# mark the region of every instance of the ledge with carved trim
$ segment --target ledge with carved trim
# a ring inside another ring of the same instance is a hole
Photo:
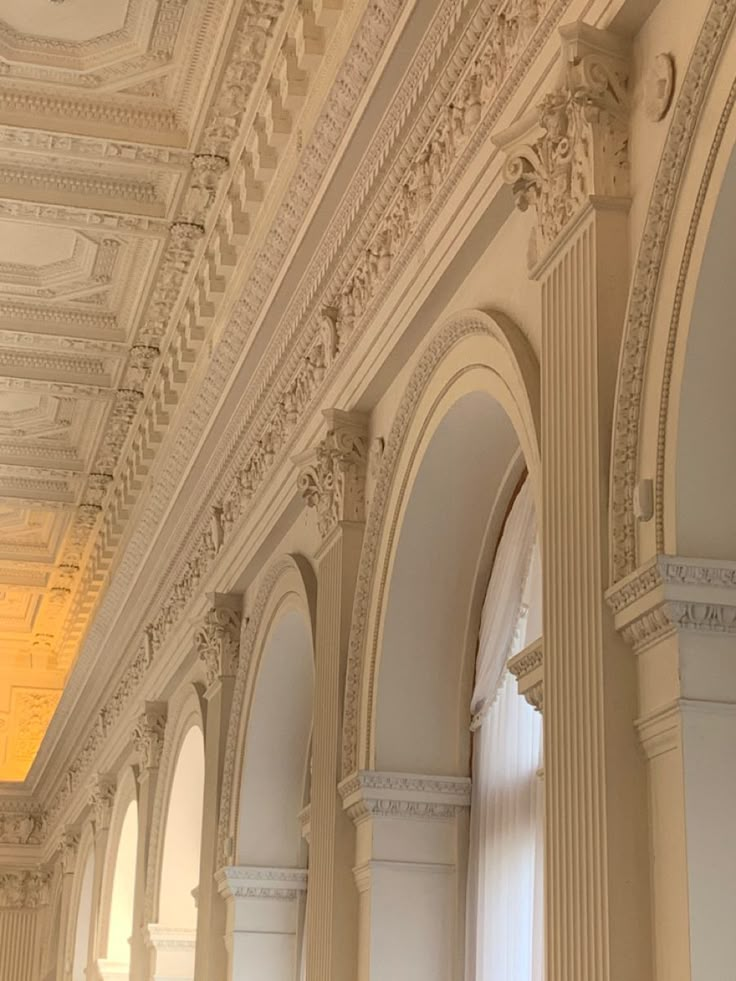
[[[295,899],[307,889],[308,872],[304,869],[251,866],[228,866],[219,870],[215,876],[220,894],[227,899],[266,899],[286,901]]]
[[[450,776],[426,776],[414,774],[372,771],[360,771],[342,781],[339,786],[344,808],[356,824],[376,817],[436,820],[448,820],[470,805],[471,795],[471,782],[469,778]]]
[[[637,652],[641,652],[666,637],[683,630],[736,636],[736,562],[663,555],[659,555],[636,570],[607,591],[606,598],[614,614],[616,627]]]
[[[535,709],[541,713],[543,709],[544,679],[543,650],[543,638],[539,637],[508,661],[508,669],[516,679],[519,694]]]

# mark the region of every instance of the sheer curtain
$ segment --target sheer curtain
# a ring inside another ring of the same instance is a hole
[[[467,981],[538,981],[542,978],[541,889],[541,789],[537,771],[541,762],[541,719],[517,692],[515,681],[506,670],[507,659],[541,633],[541,576],[536,539],[536,524],[531,490],[528,479],[514,501],[499,544],[482,612],[475,684],[471,705],[474,732],[473,775],[467,909]]]

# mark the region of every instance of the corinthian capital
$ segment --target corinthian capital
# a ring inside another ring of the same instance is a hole
[[[340,521],[361,522],[365,520],[365,481],[367,468],[368,438],[365,416],[333,409],[324,412],[328,427],[327,433],[314,450],[298,458],[301,468],[298,479],[298,486],[307,506],[316,510],[319,532],[324,539]]]
[[[163,746],[166,722],[166,707],[164,703],[156,702],[146,702],[144,710],[138,718],[134,728],[133,737],[134,745],[140,759],[141,766],[145,769],[150,769],[158,767]]]
[[[536,214],[536,231],[530,250],[530,264],[543,259],[557,239],[589,201],[596,199],[629,199],[629,168],[628,145],[629,100],[628,91],[629,63],[627,43],[615,35],[579,23],[561,29],[562,45],[557,83],[532,112],[494,139],[506,155],[505,178],[513,189],[517,207],[523,211],[533,208]]]
[[[199,658],[205,662],[208,687],[221,677],[233,677],[236,673],[239,656],[241,627],[240,596],[216,594],[211,597],[211,605],[204,617],[202,624],[196,631],[194,637],[194,645]]]
[[[116,789],[116,782],[112,775],[96,774],[91,782],[88,799],[93,815],[96,832],[108,830]]]
[[[59,838],[59,849],[61,857],[61,865],[63,874],[72,874],[75,869],[76,858],[80,840],[80,833],[75,829],[65,828]]]

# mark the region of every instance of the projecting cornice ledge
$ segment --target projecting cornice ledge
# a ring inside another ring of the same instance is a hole
[[[736,562],[659,555],[607,590],[606,598],[614,614],[616,626],[628,643],[639,653],[665,638],[681,631],[697,631],[702,633],[736,635]]]
[[[516,679],[518,692],[535,709],[541,713],[543,710],[544,690],[543,638],[539,637],[508,661],[508,669]]]

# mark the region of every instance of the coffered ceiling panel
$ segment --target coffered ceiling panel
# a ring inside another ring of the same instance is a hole
[[[0,780],[24,778],[59,698],[127,521],[131,502],[154,452],[137,434],[145,424],[156,382],[154,369],[167,346],[176,315],[184,316],[182,288],[196,274],[192,261],[227,160],[227,143],[235,138],[278,15],[289,5],[265,0],[0,0],[0,481]],[[230,96],[223,102],[212,75],[228,79]],[[172,403],[159,385],[160,403]]]

